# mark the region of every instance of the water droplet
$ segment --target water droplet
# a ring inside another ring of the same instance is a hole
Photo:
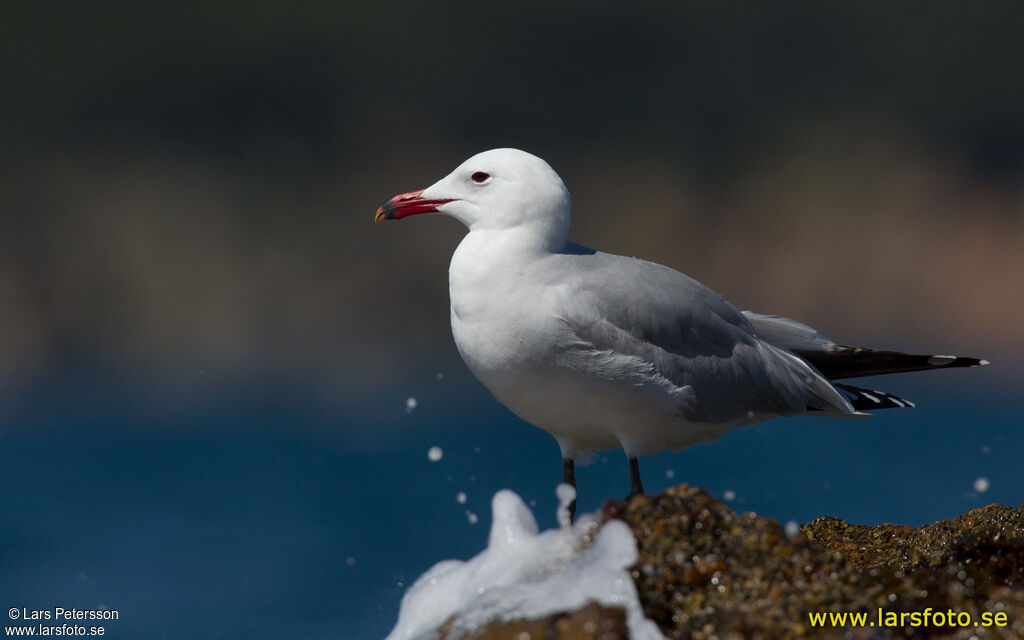
[[[432,462],[437,462],[441,460],[443,456],[443,450],[438,446],[432,446],[428,451],[427,458]]]
[[[974,491],[980,494],[984,493],[988,490],[990,486],[990,482],[987,477],[981,476],[976,479],[973,484]]]

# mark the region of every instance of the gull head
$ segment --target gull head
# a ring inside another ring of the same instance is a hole
[[[390,199],[376,211],[376,221],[401,219],[410,215],[433,212],[444,214],[460,221],[472,231],[522,229],[540,233],[550,239],[564,241],[568,233],[571,207],[569,194],[556,172],[543,160],[531,154],[515,149],[505,148],[486,151],[469,158],[451,173],[426,189],[399,194]]]

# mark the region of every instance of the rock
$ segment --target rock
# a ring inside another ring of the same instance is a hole
[[[776,521],[750,513],[738,514],[700,489],[681,485],[658,495],[634,499],[628,504],[610,502],[604,508],[605,518],[623,518],[636,534],[640,556],[633,573],[645,611],[669,638],[747,638],[908,637],[903,625],[879,628],[879,615],[926,610],[966,612],[977,622],[983,612],[1006,612],[1007,626],[999,628],[914,628],[914,637],[937,635],[953,638],[977,636],[982,630],[990,637],[1023,637],[1024,631],[1024,510],[994,505],[918,529],[894,525],[874,527],[851,525],[834,518],[818,518],[790,539]],[[811,626],[808,612],[864,612],[875,627],[820,628]]]
[[[861,568],[888,567],[906,572],[917,571],[925,567],[937,567],[960,561],[974,569],[994,573],[989,579],[1009,586],[1024,586],[1024,508],[1014,509],[994,504],[973,510],[951,520],[938,522],[918,528],[888,524],[875,527],[848,524],[836,518],[820,517],[804,527],[802,531],[817,547],[841,553]]]
[[[617,608],[607,608],[591,603],[578,611],[569,613],[556,614],[539,620],[524,620],[491,624],[478,632],[468,635],[452,635],[448,625],[441,628],[440,635],[441,640],[629,640],[624,610]]]

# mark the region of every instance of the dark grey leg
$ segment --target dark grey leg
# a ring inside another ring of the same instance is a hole
[[[626,499],[627,503],[632,498],[639,495],[643,495],[644,491],[638,465],[638,459],[634,457],[629,457],[628,460],[631,479],[631,489],[629,494]]]
[[[574,470],[574,459],[563,458],[563,482],[571,486],[575,489],[576,485]],[[577,502],[574,498],[568,508],[571,523],[575,517]]]

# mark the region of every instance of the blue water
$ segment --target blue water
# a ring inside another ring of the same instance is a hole
[[[107,624],[107,638],[381,638],[394,623],[403,588],[439,559],[471,557],[485,546],[491,495],[506,486],[533,502],[542,527],[554,526],[554,486],[562,473],[555,441],[505,411],[456,364],[442,381],[426,370],[400,389],[382,384],[380,392],[330,402],[299,389],[265,385],[172,398],[124,383],[58,381],[40,387],[5,410],[0,425],[0,604],[3,608],[106,607],[118,610],[121,619]],[[991,367],[984,370],[932,372],[868,382],[918,401],[918,409],[883,412],[871,420],[788,419],[738,430],[713,444],[644,459],[641,466],[649,492],[682,482],[704,486],[717,495],[735,491],[734,506],[787,521],[832,514],[859,523],[897,522],[918,525],[993,502],[1017,506],[1024,498],[1022,400],[1017,389],[999,384],[1008,375]],[[621,452],[609,452],[578,472],[581,510],[596,509],[605,498],[621,498],[628,490],[628,472]],[[972,492],[975,479],[988,477],[991,488],[980,497]],[[427,450],[435,445],[444,449],[441,461],[428,461]],[[406,397],[417,397],[418,407],[406,413]],[[459,491],[468,495],[465,505],[455,501]],[[466,511],[480,516],[473,525]]]

